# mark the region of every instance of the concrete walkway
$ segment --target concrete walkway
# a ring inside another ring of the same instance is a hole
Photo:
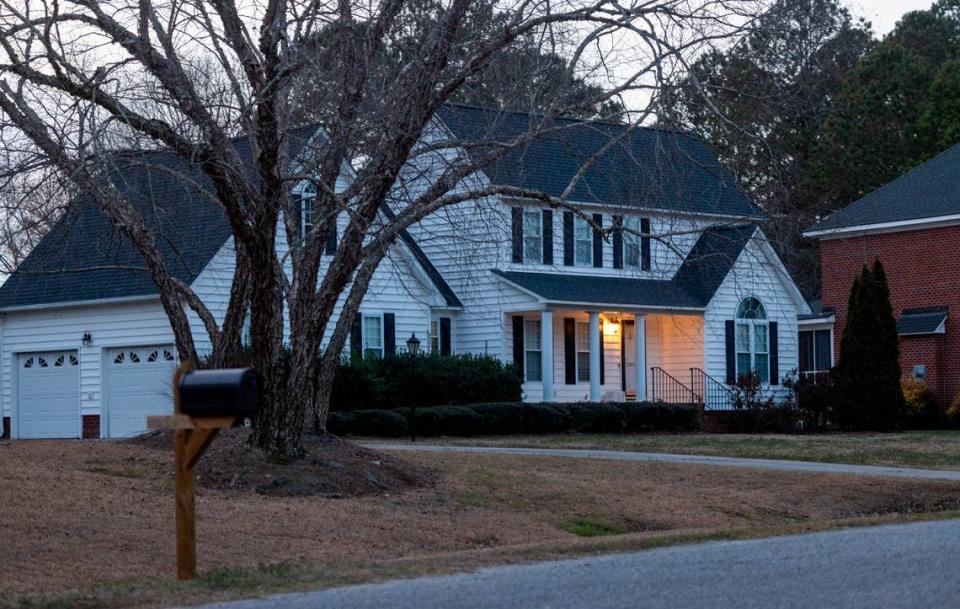
[[[730,467],[738,467],[814,473],[849,474],[906,478],[913,479],[960,481],[960,471],[938,470],[801,461],[670,454],[597,450],[462,446],[397,443],[366,443],[366,447],[378,450],[399,451],[445,452],[575,458],[582,458],[639,462],[657,462]]]

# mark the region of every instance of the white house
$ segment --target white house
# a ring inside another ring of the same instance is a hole
[[[393,353],[414,332],[441,353],[485,353],[522,367],[524,399],[534,401],[648,399],[725,404],[727,380],[753,369],[775,390],[787,372],[797,367],[797,317],[811,312],[756,223],[762,215],[700,141],[680,133],[562,119],[552,131],[464,181],[462,187],[515,186],[559,196],[586,159],[592,159],[578,184],[565,197],[571,207],[553,209],[525,198],[488,197],[449,207],[409,230],[378,269],[351,337],[351,350],[368,357]],[[169,376],[175,362],[172,334],[153,286],[136,251],[115,233],[92,201],[82,197],[0,289],[0,384],[5,433],[17,438],[121,437],[144,431],[146,415],[170,410]],[[117,185],[134,201],[155,233],[175,276],[189,284],[220,320],[229,292],[234,263],[229,228],[217,204],[204,191],[203,173],[172,153],[159,151],[121,163]],[[532,117],[459,105],[443,106],[397,190],[392,205],[401,206],[457,155],[479,154],[483,146],[464,150],[439,145],[445,139],[497,141],[525,131]],[[596,231],[575,209],[603,227],[627,226],[631,231]],[[195,337],[206,337],[201,322],[191,314]],[[308,200],[311,192],[299,187],[294,194]]]

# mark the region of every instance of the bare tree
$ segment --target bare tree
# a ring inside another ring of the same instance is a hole
[[[23,167],[53,167],[96,202],[118,232],[135,246],[159,293],[183,361],[198,359],[185,306],[196,312],[206,324],[215,360],[226,361],[239,344],[243,318],[250,309],[253,364],[263,373],[267,403],[258,420],[254,441],[263,449],[290,456],[299,455],[308,412],[317,412],[317,425],[323,429],[331,380],[355,315],[376,268],[406,228],[447,207],[493,195],[533,198],[561,207],[565,199],[509,187],[457,188],[466,177],[550,129],[556,116],[596,113],[609,99],[628,100],[634,126],[649,120],[661,84],[706,50],[738,36],[763,6],[756,0],[509,0],[488,5],[498,12],[498,27],[475,32],[464,29],[465,18],[480,4],[474,0],[449,0],[432,6],[430,23],[420,40],[387,70],[388,41],[410,16],[406,0],[367,3],[356,0],[212,0],[25,0],[0,2],[0,108],[4,141],[18,141]],[[225,317],[219,325],[200,299],[171,273],[141,215],[111,179],[113,151],[119,147],[147,150],[162,146],[200,166],[232,229],[237,268]],[[488,66],[520,45],[540,44],[546,53],[567,61],[562,72],[553,67],[550,85],[557,94],[537,102],[538,118],[522,136],[495,142],[446,142],[450,149],[471,149],[476,153],[456,156],[418,195],[384,221],[380,215],[404,167],[415,161],[418,143],[440,106],[477,80]],[[307,99],[322,134],[303,150],[292,145],[292,101]],[[309,181],[316,189],[312,230],[303,236],[291,188]],[[349,223],[329,264],[321,264],[325,238],[339,214],[349,214]],[[571,84],[589,80],[597,85],[590,95],[563,95],[558,72]],[[251,149],[248,159],[238,149],[238,132]],[[277,251],[278,234],[289,244],[289,251]],[[289,351],[284,348],[285,315],[289,329]],[[349,187],[336,186],[349,173]]]

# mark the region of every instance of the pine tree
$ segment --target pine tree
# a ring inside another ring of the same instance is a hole
[[[840,359],[837,370],[839,395],[836,421],[845,429],[893,430],[901,427],[905,411],[905,405],[900,385],[899,349],[896,322],[893,315],[884,268],[877,259],[870,270],[865,265],[852,287],[847,312],[847,320],[841,342]]]

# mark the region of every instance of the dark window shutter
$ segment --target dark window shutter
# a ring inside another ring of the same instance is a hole
[[[523,225],[522,210],[518,207],[511,208],[512,222],[512,263],[523,263]]]
[[[384,348],[384,356],[390,356],[395,355],[396,351],[395,320],[395,313],[383,313],[383,320]]]
[[[573,240],[574,236],[574,220],[572,212],[563,212],[563,264],[566,266],[572,266],[574,263],[574,244]]]
[[[769,347],[770,351],[769,358],[770,371],[769,376],[771,385],[780,385],[779,372],[778,335],[778,322],[769,322]]]
[[[518,367],[521,375],[521,379],[525,381],[524,366],[524,318],[521,316],[513,316],[512,320],[513,328],[513,361]]]
[[[729,384],[736,384],[736,364],[735,341],[735,324],[734,320],[725,320],[725,340],[726,362],[726,382]]]
[[[593,214],[593,220],[597,228],[594,228],[593,233],[593,266],[599,268],[603,266],[603,246],[602,234],[599,228],[602,227],[602,214]]]
[[[604,346],[603,326],[603,322],[601,319],[600,326],[600,339],[599,343],[600,365],[600,372],[599,376],[601,385],[605,384],[605,369]]]
[[[612,238],[613,248],[613,268],[618,269],[623,269],[623,234],[622,230],[623,224],[623,217],[619,215],[615,215],[613,218],[613,227],[614,229]]]
[[[553,264],[553,214],[552,210],[543,210],[542,222],[543,224],[543,264]]]
[[[648,271],[651,269],[651,240],[649,236],[641,236],[641,270]],[[641,218],[640,223],[641,235],[650,235],[650,220],[647,218]]]
[[[564,318],[564,347],[565,383],[569,385],[576,385],[576,356],[575,333],[575,318]]]
[[[325,246],[325,255],[333,255],[336,253],[338,240],[337,225],[335,220],[327,234]]]
[[[350,336],[350,344],[351,358],[356,360],[362,358],[362,315],[358,312],[355,317],[352,324]]]
[[[451,319],[448,317],[440,317],[440,349],[441,355],[451,355]]]

